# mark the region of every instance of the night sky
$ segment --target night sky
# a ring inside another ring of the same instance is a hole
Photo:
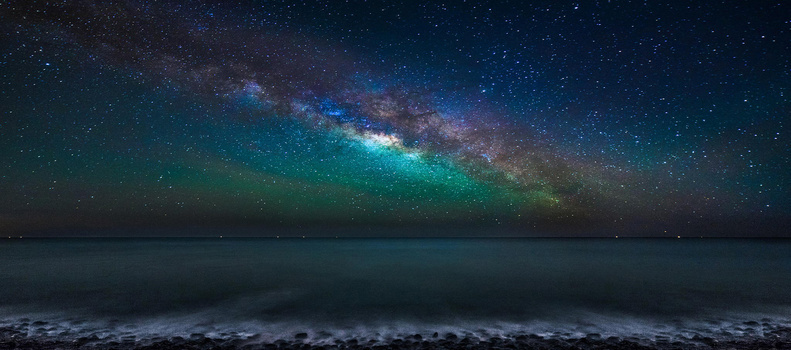
[[[785,1],[304,1],[180,1],[0,0],[0,233],[66,235],[92,230],[133,229],[200,234],[204,229],[245,228],[245,234],[266,235],[277,230],[310,229],[317,235],[363,235],[650,236],[791,236],[791,125],[791,4]]]

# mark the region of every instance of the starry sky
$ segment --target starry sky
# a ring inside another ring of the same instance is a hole
[[[648,236],[791,236],[791,137],[791,4],[781,1],[293,1],[1,0],[0,5],[0,232],[61,235],[83,230],[139,228],[174,230],[244,228],[258,236],[274,230],[304,229],[341,235],[364,230],[365,235]]]

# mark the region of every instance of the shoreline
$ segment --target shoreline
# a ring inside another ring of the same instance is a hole
[[[40,349],[44,350],[67,349],[90,349],[99,350],[110,349],[129,350],[134,349],[157,350],[186,349],[223,349],[227,350],[240,349],[294,350],[299,349],[468,349],[679,349],[791,349],[791,327],[775,325],[764,330],[745,335],[729,335],[724,331],[722,338],[698,334],[674,337],[656,336],[652,339],[635,336],[603,336],[597,333],[580,336],[559,332],[546,336],[534,334],[516,334],[481,338],[475,335],[437,332],[426,335],[416,334],[379,340],[362,337],[345,337],[341,339],[324,338],[319,341],[312,340],[307,332],[297,332],[289,339],[266,340],[262,334],[246,335],[233,332],[224,333],[219,337],[206,336],[201,333],[194,333],[187,336],[158,336],[139,338],[134,335],[111,335],[94,333],[87,335],[65,330],[54,336],[33,334],[25,330],[33,327],[48,329],[49,324],[40,320],[14,325],[0,326],[0,349]],[[753,321],[744,322],[745,327],[760,325]]]

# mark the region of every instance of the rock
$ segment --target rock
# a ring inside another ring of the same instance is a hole
[[[498,337],[491,337],[490,339],[489,337],[489,342],[494,343],[492,344],[497,344],[502,343],[503,339],[502,339]]]
[[[600,336],[602,335],[598,333],[590,333],[586,335],[586,338],[590,340],[599,340],[603,337]]]
[[[295,339],[299,340],[303,340],[307,338],[308,336],[308,334],[304,332],[299,333],[295,334]]]

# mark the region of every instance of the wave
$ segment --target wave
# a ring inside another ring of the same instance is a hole
[[[492,320],[458,320],[443,322],[413,322],[381,319],[375,322],[357,323],[324,323],[307,320],[273,321],[253,320],[221,321],[210,311],[179,315],[124,319],[83,317],[61,313],[16,314],[11,310],[0,310],[0,342],[0,346],[43,348],[73,347],[110,348],[174,347],[211,348],[218,346],[228,348],[302,347],[306,346],[344,348],[385,346],[399,348],[489,348],[493,347],[540,348],[626,348],[638,346],[654,348],[699,348],[716,347],[739,348],[781,348],[791,345],[791,310],[777,310],[773,313],[733,313],[682,319],[659,319],[589,313],[577,313],[554,319],[511,322]]]

